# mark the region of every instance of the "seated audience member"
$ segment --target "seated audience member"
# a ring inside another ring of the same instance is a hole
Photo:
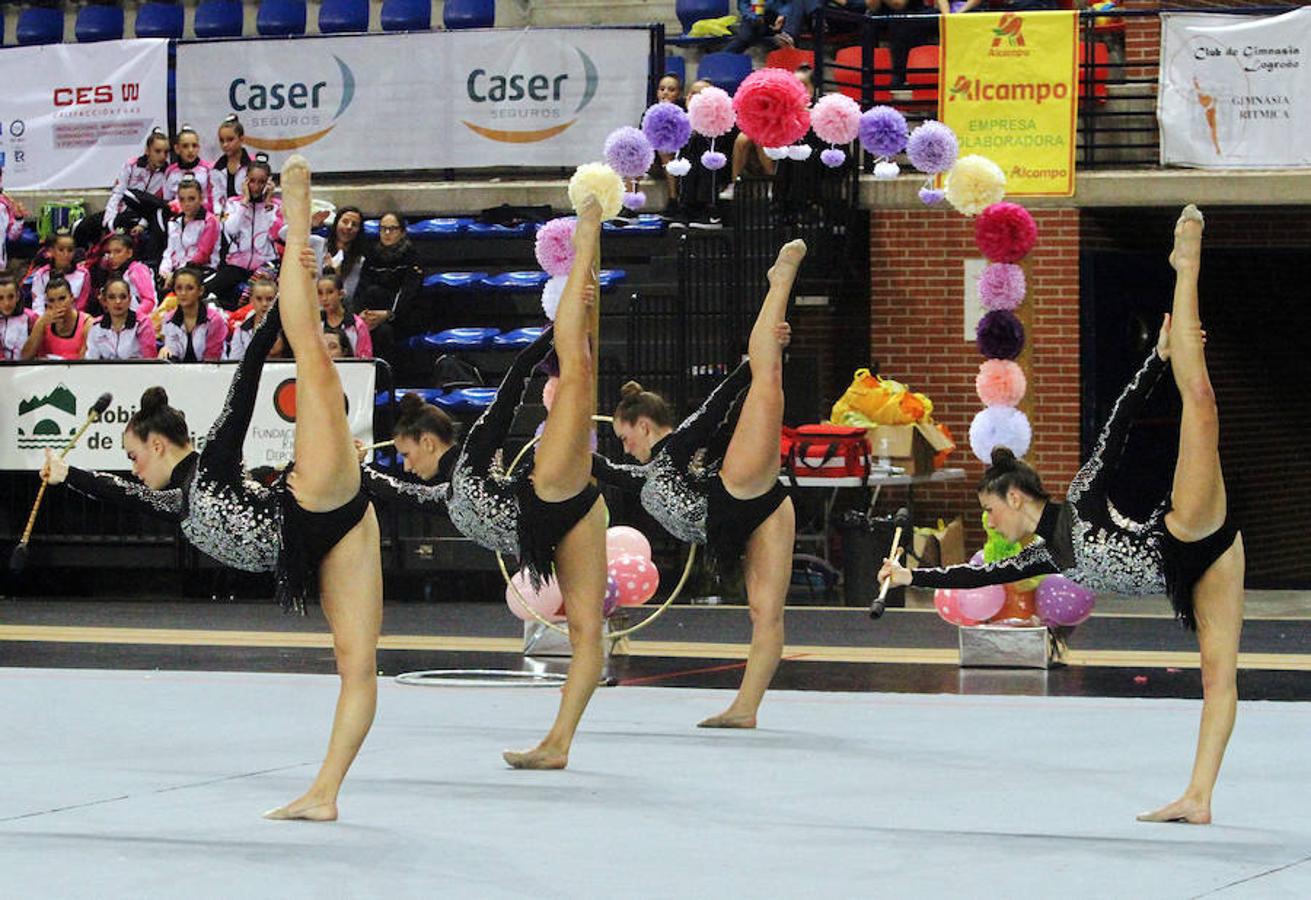
[[[349,341],[349,355],[356,358],[369,359],[373,358],[372,343],[368,327],[360,316],[352,314],[345,306],[339,277],[335,275],[324,275],[317,280],[317,291],[321,307],[325,332],[330,329],[340,329]]]
[[[191,178],[200,185],[203,204],[207,210],[212,207],[212,170],[209,163],[200,158],[200,140],[197,131],[189,125],[184,124],[175,135],[173,143],[173,161],[166,170],[163,200],[171,203],[177,199],[178,189],[184,178]]]
[[[671,220],[670,228],[692,227],[705,228],[722,228],[716,204],[718,191],[729,176],[722,170],[716,173],[706,169],[700,162],[701,155],[711,148],[711,140],[694,131],[682,155],[692,163],[689,173],[681,178],[676,201],[672,200],[666,212]],[[687,97],[688,101],[710,85],[709,81],[697,80],[688,86]],[[733,138],[732,132],[715,140],[714,146],[725,153],[732,145]]]
[[[159,268],[159,280],[166,289],[171,285],[174,273],[184,267],[191,266],[206,271],[214,271],[219,264],[220,250],[220,224],[218,218],[205,207],[201,187],[196,180],[188,178],[179,183],[177,201],[181,211],[170,219],[168,226],[168,241]]]
[[[220,306],[226,310],[235,309],[240,293],[239,285],[262,267],[276,265],[278,261],[276,242],[283,225],[280,202],[275,198],[271,169],[266,156],[260,153],[248,166],[244,197],[229,199],[222,224],[226,250],[221,264],[215,273],[206,280],[206,290],[215,295]]]
[[[0,271],[0,360],[17,360],[22,358],[21,351],[40,315],[30,309],[20,308],[18,282],[14,275]]]
[[[165,232],[167,205],[163,199],[169,158],[169,139],[161,129],[155,128],[147,138],[144,153],[129,160],[123,167],[113,186],[103,214],[102,225],[105,232],[119,231],[130,232],[139,235],[152,226],[160,237],[161,245]]]
[[[733,199],[736,181],[744,174],[772,176],[777,172],[777,163],[766,155],[763,149],[743,133],[737,131],[733,144],[731,167],[731,179],[721,192],[719,197],[726,199]],[[804,64],[794,70],[794,76],[813,94],[812,67]]]
[[[418,324],[415,320],[415,302],[422,284],[422,272],[417,253],[405,233],[405,221],[397,212],[387,212],[379,220],[379,243],[368,252],[361,275],[358,288],[352,304],[369,329],[374,354],[391,362],[396,342],[415,333]]]
[[[251,309],[248,315],[231,333],[225,357],[230,360],[239,360],[243,358],[256,329],[265,320],[277,297],[277,281],[261,272],[251,283],[249,297]],[[273,349],[278,350],[283,340],[279,338]],[[272,350],[269,355],[274,357]]]
[[[31,331],[20,352],[20,357],[25,360],[37,358],[80,359],[85,355],[87,337],[92,317],[76,308],[68,282],[58,275],[46,284],[46,309],[32,325]]]
[[[162,345],[157,358],[180,362],[217,361],[222,358],[228,333],[227,321],[221,311],[209,303],[203,293],[201,272],[190,267],[185,267],[174,274],[173,291],[177,301],[177,308],[164,322],[162,332]]]
[[[756,45],[764,45],[770,48],[792,46],[792,38],[781,36],[786,22],[785,12],[789,4],[780,0],[737,0],[739,19],[731,28],[732,36],[724,48],[725,52],[741,53]]]
[[[228,199],[242,197],[245,193],[244,189],[248,168],[252,160],[244,146],[244,127],[235,113],[226,117],[218,128],[218,140],[222,155],[212,163],[211,188],[209,199],[209,208],[216,215],[223,216]]]
[[[74,299],[74,303],[79,311],[86,311],[92,290],[91,277],[86,267],[76,261],[76,244],[71,231],[66,228],[59,228],[48,241],[44,252],[50,261],[33,272],[31,282],[31,307],[38,315],[44,311],[46,302],[45,295],[46,286],[52,277],[62,277],[69,283]]]
[[[7,241],[20,239],[22,233],[27,211],[20,201],[7,195],[0,191],[0,271],[4,271],[8,266],[7,247]],[[4,170],[0,169],[0,180]]]
[[[102,275],[95,286],[96,293],[109,277],[120,277],[126,280],[132,292],[132,309],[139,315],[149,315],[157,302],[154,272],[144,263],[134,258],[135,249],[133,240],[126,234],[116,232],[105,239]],[[88,305],[97,316],[101,311],[98,306],[98,296],[94,295]]]
[[[324,331],[324,342],[330,359],[352,358],[350,341],[343,328],[327,326]]]
[[[344,296],[348,302],[355,297],[366,254],[365,240],[361,234],[364,218],[362,212],[354,206],[344,206],[337,209],[325,244],[323,270],[325,274],[334,273],[340,277]]]
[[[152,359],[157,355],[156,332],[149,315],[138,315],[131,309],[131,290],[126,280],[120,277],[111,277],[102,288],[100,303],[105,312],[91,324],[88,334],[85,358],[96,360]]]

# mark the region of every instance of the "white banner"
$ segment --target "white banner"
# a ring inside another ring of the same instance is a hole
[[[43,464],[45,448],[59,450],[84,422],[87,412],[101,394],[109,390],[114,400],[102,419],[90,427],[68,459],[81,468],[125,471],[131,469],[122,446],[122,434],[145,388],[164,383],[172,405],[185,413],[196,449],[202,450],[209,428],[221,412],[237,363],[183,364],[120,361],[108,363],[56,363],[0,366],[0,392],[10,400],[0,406],[0,470],[37,470]],[[295,363],[268,361],[263,368],[255,410],[243,447],[246,467],[282,465],[292,460],[294,444]],[[376,369],[371,361],[343,361],[337,364],[353,435],[366,443],[371,443]]]
[[[167,128],[168,42],[162,38],[5,48],[2,55],[4,96],[0,103],[0,161],[6,190],[109,188],[126,160],[143,152],[145,140],[153,127]]]
[[[1304,8],[1270,18],[1207,14],[1163,14],[1158,112],[1161,163],[1220,168],[1311,166],[1311,8]]]
[[[650,36],[645,29],[491,30],[186,44],[177,48],[177,105],[179,122],[193,122],[201,133],[203,157],[218,156],[216,125],[231,112],[240,116],[249,148],[269,152],[277,168],[291,151],[304,153],[318,172],[479,167],[504,165],[569,166],[601,158],[604,139],[615,127],[638,124],[646,104]]]

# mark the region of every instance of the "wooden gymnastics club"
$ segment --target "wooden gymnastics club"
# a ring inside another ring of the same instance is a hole
[[[48,485],[47,479],[43,477],[26,525],[19,542],[12,551],[9,563],[10,571],[16,574],[25,569],[28,545],[45,491]],[[59,458],[63,459],[73,448],[91,424],[99,420],[112,401],[112,394],[105,392],[99,397],[88,412],[86,420],[59,453]]]
[[[394,438],[389,440],[383,441],[361,446],[359,450],[365,453],[380,449],[394,446],[395,442]]]
[[[903,532],[910,530],[910,513],[905,507],[898,509],[893,517],[894,533],[888,558],[895,561],[901,542]],[[875,620],[882,616],[886,607],[886,596],[891,585],[891,577],[882,580],[879,594],[870,606],[870,617]]]

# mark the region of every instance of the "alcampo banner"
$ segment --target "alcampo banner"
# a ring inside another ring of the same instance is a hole
[[[962,155],[979,154],[996,162],[1006,174],[1008,196],[1070,196],[1074,193],[1075,131],[1077,107],[1077,14],[1074,10],[1026,13],[994,12],[946,15],[940,18],[941,53],[939,118],[958,135]]]

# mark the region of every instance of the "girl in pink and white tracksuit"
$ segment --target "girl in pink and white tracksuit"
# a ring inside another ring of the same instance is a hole
[[[16,240],[21,237],[25,218],[27,213],[24,207],[16,200],[0,193],[0,270],[6,268],[8,262],[6,241],[11,240]]]
[[[209,163],[200,158],[200,140],[197,132],[190,125],[183,125],[176,134],[173,144],[174,160],[167,168],[165,174],[164,200],[171,203],[176,200],[179,186],[184,178],[191,177],[200,185],[202,200],[206,208],[212,208],[212,170]]]
[[[178,201],[182,211],[170,220],[168,228],[168,243],[159,268],[160,279],[164,286],[170,285],[175,272],[188,265],[208,270],[216,269],[219,263],[220,249],[219,243],[220,225],[217,217],[205,208],[200,186],[195,180],[185,179],[179,184]]]
[[[39,317],[33,310],[19,308],[18,284],[16,279],[7,273],[0,273],[0,360],[21,360],[21,350],[30,335],[33,326]]]
[[[229,332],[226,318],[221,311],[207,302],[202,292],[202,277],[199,271],[190,267],[185,267],[174,274],[174,292],[178,302],[177,310],[164,321],[162,332],[162,346],[158,353],[158,358],[180,362],[217,361],[222,359],[225,343]]]
[[[149,315],[138,315],[132,311],[130,286],[122,277],[110,277],[102,290],[101,305],[106,312],[92,324],[88,333],[85,359],[95,360],[151,359],[156,357],[156,332]]]
[[[277,297],[278,286],[276,281],[266,277],[259,277],[250,284],[250,302],[251,310],[241,324],[232,330],[225,358],[231,360],[242,360],[254,336],[256,330],[262,323],[272,308]],[[282,338],[280,336],[268,353],[270,358],[276,358],[281,355]]]
[[[215,295],[220,305],[227,310],[234,309],[239,298],[238,285],[264,266],[277,266],[279,259],[276,242],[283,225],[280,203],[273,196],[270,168],[266,157],[260,153],[248,168],[245,197],[230,199],[225,209],[223,228],[226,249],[223,263],[215,274],[205,282],[207,290]]]
[[[134,248],[131,239],[125,235],[116,233],[106,239],[104,257],[108,263],[106,269],[110,277],[119,276],[128,282],[132,296],[132,310],[140,316],[148,316],[157,303],[157,298],[154,274],[147,265],[133,258]]]
[[[54,275],[62,277],[69,283],[76,308],[85,312],[92,293],[90,274],[84,265],[74,262],[76,246],[71,231],[62,227],[50,238],[47,248],[51,262],[36,269],[31,278],[31,308],[39,315],[45,311],[46,301],[45,294],[46,286]]]
[[[147,139],[144,154],[129,160],[123,167],[113,186],[105,208],[102,223],[105,230],[131,229],[150,213],[161,208],[165,185],[165,171],[168,165],[169,140],[161,129],[154,129]],[[142,208],[142,197],[153,197],[159,203],[151,204],[149,210]]]
[[[218,141],[223,154],[212,163],[210,207],[212,212],[221,216],[229,199],[244,196],[247,171],[252,159],[244,147],[244,127],[235,113],[224,118],[218,129]]]

